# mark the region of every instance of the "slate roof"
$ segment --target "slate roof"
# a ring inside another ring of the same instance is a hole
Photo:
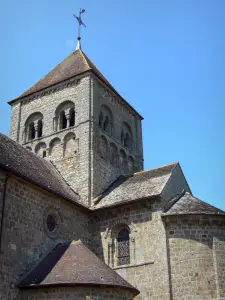
[[[91,286],[102,286],[121,287],[132,290],[136,296],[140,292],[131,285],[103,262],[80,241],[72,242],[60,243],[42,259],[40,263],[24,278],[19,282],[18,287],[32,287],[55,286],[67,285],[72,286],[78,286],[82,285]]]
[[[162,191],[170,177],[173,170],[178,164],[177,162],[171,164],[141,172],[136,173],[132,176],[128,177],[120,177],[105,191],[95,199],[95,204],[92,208],[93,210],[108,207],[125,203],[143,198],[146,198],[160,195]]]
[[[201,200],[191,195],[190,193],[186,192],[182,192],[179,198],[179,195],[170,201],[167,205],[164,210],[163,216],[174,215],[199,215],[197,214],[204,215],[225,215],[225,212]]]
[[[82,74],[88,71],[91,71],[99,78],[117,94],[142,120],[144,118],[124,99],[123,99],[113,87],[86,55],[84,52],[78,49],[65,58],[62,62],[57,65],[48,73],[27,90],[19,96],[13,100],[9,101],[9,105],[10,104],[19,99],[37,92],[74,77],[78,75]]]
[[[79,200],[79,195],[72,190],[59,173],[53,165],[48,161],[36,155],[8,137],[0,133],[0,167],[44,189],[51,192],[56,195],[71,201],[80,205]]]

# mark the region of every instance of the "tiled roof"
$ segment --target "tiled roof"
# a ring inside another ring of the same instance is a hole
[[[171,164],[156,168],[145,171],[139,172],[130,177],[119,177],[110,187],[110,188],[103,192],[100,196],[96,198],[95,202],[96,204],[92,208],[93,210],[116,205],[144,198],[160,195],[167,182],[170,177],[173,170],[178,164],[177,162]]]
[[[184,192],[179,195],[170,201],[166,206],[164,210],[163,216],[172,215],[191,215],[195,214],[212,215],[225,215],[225,212],[201,200],[193,196],[189,193],[188,192]]]
[[[81,205],[79,202],[79,195],[72,190],[59,173],[53,165],[48,161],[36,155],[8,137],[0,133],[0,167],[38,186],[59,196]]]
[[[139,114],[126,100],[122,98],[105,77],[101,73],[85,54],[84,52],[78,49],[65,58],[62,62],[57,65],[48,73],[27,90],[19,96],[13,100],[9,101],[10,104],[19,99],[32,94],[59,83],[76,76],[84,73],[88,71],[91,71],[99,78],[117,94],[142,120],[143,118]]]
[[[82,285],[91,286],[95,285],[102,286],[120,287],[132,290],[136,296],[140,292],[131,285],[103,262],[80,241],[74,242],[60,243],[51,251],[46,255],[32,271],[19,282],[18,287],[56,286],[57,285]]]

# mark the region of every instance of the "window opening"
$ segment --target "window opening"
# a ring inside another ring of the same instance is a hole
[[[54,231],[56,227],[56,220],[54,216],[50,214],[47,216],[47,218],[46,223],[47,221],[47,227],[50,232]]]
[[[75,125],[75,110],[73,109],[71,109],[70,114],[70,124],[69,125],[70,127]]]
[[[37,137],[39,138],[42,137],[43,125],[42,120],[39,120],[38,123]]]
[[[121,142],[123,146],[124,144],[124,140],[125,136],[124,135],[124,131],[122,129],[121,136]]]
[[[103,115],[101,111],[99,118],[99,127],[102,128],[103,128]]]
[[[130,138],[128,133],[126,133],[124,141],[124,146],[128,148],[129,148],[130,144]]]
[[[61,128],[59,129],[63,129],[67,128],[67,120],[65,115],[65,111],[62,111],[60,115],[61,119],[60,117],[61,121]]]
[[[130,245],[129,230],[126,228],[124,228],[119,232],[117,240],[118,244],[118,265],[130,264]]]
[[[35,129],[33,121],[29,126],[29,140],[35,139]]]

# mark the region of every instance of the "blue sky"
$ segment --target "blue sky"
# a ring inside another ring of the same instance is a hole
[[[143,128],[145,169],[179,160],[193,193],[199,198],[225,210],[225,197],[223,187],[225,183],[225,59],[225,0],[219,0],[142,0],[138,2],[133,0],[113,1],[94,0],[37,1],[19,0],[3,0],[0,4],[0,34],[1,38],[0,57],[0,108],[1,112],[0,131],[8,135],[10,108],[7,102],[21,93],[46,73],[72,51],[75,46],[77,33],[77,23],[71,15],[83,7],[87,10],[83,18],[88,28],[82,30],[82,42],[83,50],[118,91],[144,117]]]

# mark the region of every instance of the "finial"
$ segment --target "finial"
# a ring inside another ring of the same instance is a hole
[[[81,38],[80,34],[81,30],[81,26],[82,24],[85,28],[87,26],[82,22],[81,15],[81,14],[85,12],[85,9],[80,9],[79,13],[79,17],[77,17],[74,13],[73,16],[77,19],[78,23],[78,35],[77,40],[78,40],[76,48],[76,50],[81,49]]]

